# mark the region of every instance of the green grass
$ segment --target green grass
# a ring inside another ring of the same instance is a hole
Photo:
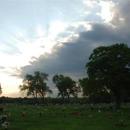
[[[9,107],[5,105],[5,106],[2,107],[8,111],[6,112],[2,112],[1,115],[4,114],[8,115],[7,120],[8,122],[9,120],[10,124],[9,130],[123,130],[129,130],[130,128],[130,118],[128,117],[130,114],[130,106],[123,106],[122,108],[124,112],[124,115],[122,116],[115,110],[111,110],[107,111],[106,108],[108,106],[103,106],[103,107],[100,113],[98,111],[98,106],[94,106],[94,110],[92,111],[90,111],[88,105],[84,106],[83,115],[81,115],[77,118],[75,114],[74,106],[65,106],[65,108],[66,108],[64,112],[62,110],[63,106],[55,106],[55,107],[54,111],[51,107],[52,106],[37,106],[34,110],[34,107],[32,106],[13,106]],[[21,114],[24,108],[26,108],[26,114],[23,118]],[[122,119],[124,120],[124,125],[122,126],[120,126],[119,120]],[[40,117],[38,113],[39,113],[40,110],[43,114],[44,112],[44,117]],[[112,119],[109,119],[108,115],[111,113],[113,115]],[[89,115],[92,114],[93,116],[94,117],[90,118],[87,116]],[[51,117],[53,116],[51,115],[55,113],[57,113],[55,117]],[[10,109],[11,111],[11,116],[8,116]],[[77,106],[78,110],[77,111],[82,108],[79,106]],[[40,107],[40,109],[37,109],[37,107]],[[66,117],[64,117],[64,114],[66,114]],[[15,108],[17,108],[16,112],[15,109]],[[46,108],[47,110],[47,111],[45,110]],[[30,109],[31,107],[31,111]],[[1,130],[1,126],[0,128]]]

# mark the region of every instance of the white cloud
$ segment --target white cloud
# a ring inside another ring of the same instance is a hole
[[[67,26],[68,25],[64,22],[60,21],[55,21],[53,22],[52,22],[50,26],[48,39],[55,39],[58,34],[59,33],[63,31],[64,31]]]
[[[100,16],[101,16],[104,21],[107,22],[111,21],[114,15],[114,11],[113,13],[111,9],[114,7],[115,3],[111,1],[103,1],[101,0],[99,4],[101,7],[101,12],[96,14]]]
[[[95,5],[99,5],[98,4],[96,1],[92,0],[84,0],[83,3],[84,3],[88,6],[90,7],[94,7]]]
[[[75,0],[71,1],[67,0],[66,1],[62,0],[57,3],[52,0],[53,2],[46,3],[47,0],[43,1],[39,4],[34,0],[30,7],[30,2],[23,1],[19,5],[17,2],[13,2],[14,6],[9,3],[7,7],[11,10],[5,9],[0,5],[1,22],[0,31],[0,57],[1,61],[0,66],[1,76],[0,74],[2,86],[6,86],[3,89],[3,95],[9,95],[9,93],[14,93],[14,95],[16,90],[18,94],[18,87],[21,83],[21,79],[17,79],[13,78],[9,75],[13,73],[18,74],[20,73],[22,78],[28,73],[32,73],[37,70],[48,73],[52,76],[57,73],[64,74],[70,76],[76,80],[86,75],[86,70],[85,65],[88,59],[89,55],[94,48],[103,45],[109,45],[114,43],[123,42],[128,43],[129,39],[129,8],[129,4],[128,0],[123,0],[121,4],[115,5],[114,2],[107,0],[84,0],[82,3],[82,0]],[[110,21],[113,26],[116,26],[116,29],[109,26]],[[8,3],[4,2],[5,6]],[[17,4],[19,8],[19,11],[17,8]],[[7,83],[6,79],[9,79]],[[54,93],[56,95],[56,89]],[[44,54],[47,52],[49,54]],[[51,89],[53,87],[50,85]],[[98,12],[98,15],[95,13]]]

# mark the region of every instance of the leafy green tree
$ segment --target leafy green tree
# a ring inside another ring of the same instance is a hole
[[[34,79],[34,87],[36,91],[36,92],[38,95],[38,96],[42,97],[44,103],[44,98],[47,93],[52,94],[52,89],[51,91],[49,87],[48,87],[46,82],[44,82],[48,80],[48,74],[44,73],[41,73],[38,71],[33,74],[35,74]]]
[[[90,79],[87,77],[88,78],[79,79],[79,82],[82,89],[83,95],[83,96],[89,98],[87,99],[91,99],[92,104],[93,103],[97,100],[95,99],[100,96],[100,97],[105,94],[110,95],[110,90],[105,87],[98,86],[98,82],[94,81],[95,80]]]
[[[52,79],[56,86],[59,91],[58,95],[57,96],[57,97],[61,96],[64,102],[66,97],[68,98],[68,102],[70,98],[70,94],[71,95],[75,97],[77,97],[78,96],[79,88],[80,87],[76,86],[76,82],[71,79],[70,77],[66,76],[66,77],[62,75],[57,75],[53,76],[53,79]]]
[[[120,43],[122,44],[116,44],[108,46],[101,46],[97,48],[95,48],[89,58],[89,62],[86,65],[88,77],[88,81],[89,87],[95,87],[100,89],[104,89],[105,88],[109,90],[113,93],[116,101],[116,107],[119,108],[120,108],[120,104],[122,99],[124,95],[128,94],[128,93],[130,89],[129,84],[130,86],[130,49],[126,44]]]
[[[20,92],[24,92],[28,95],[26,96],[33,96],[36,100],[36,102],[38,97],[42,97],[43,99],[43,103],[44,101],[44,96],[48,93],[46,92],[51,93],[52,93],[52,92],[47,85],[47,84],[48,83],[44,82],[48,80],[48,74],[44,73],[39,73],[41,72],[38,71],[34,72],[34,75],[31,75],[27,74],[24,79],[23,81],[23,85],[21,85],[19,86]]]

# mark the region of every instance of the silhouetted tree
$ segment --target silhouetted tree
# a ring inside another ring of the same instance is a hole
[[[87,79],[88,81],[89,87],[96,87],[96,89],[103,89],[105,88],[110,90],[113,94],[116,100],[116,107],[120,109],[120,105],[122,97],[130,92],[129,89],[130,91],[130,49],[127,45],[122,43],[123,44],[116,44],[108,46],[101,46],[94,49],[92,53],[89,57],[89,61],[86,65],[88,77]]]
[[[23,85],[21,85],[19,86],[20,92],[24,92],[28,95],[26,96],[30,96],[30,95],[34,97],[36,100],[36,102],[38,97],[42,97],[44,102],[44,97],[48,91],[48,93],[52,93],[52,92],[47,85],[47,84],[48,83],[44,82],[48,80],[48,74],[44,73],[39,73],[41,72],[37,71],[33,73],[35,74],[33,75],[31,75],[27,74],[24,79],[23,81]]]
[[[60,95],[63,99],[63,102],[66,96],[68,99],[69,102],[70,96],[71,95],[75,97],[77,97],[79,91],[79,87],[77,85],[76,87],[76,82],[71,79],[70,77],[66,76],[66,77],[62,75],[57,75],[53,76],[53,79],[52,79],[56,86],[59,91],[58,96],[59,97]]]

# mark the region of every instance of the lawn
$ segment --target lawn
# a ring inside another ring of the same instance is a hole
[[[13,105],[7,106],[9,105],[5,105],[3,106],[4,110],[0,115],[6,114],[7,116],[7,121],[10,122],[10,127],[7,129],[12,130],[119,130],[121,129],[125,130],[129,130],[130,128],[130,116],[129,118],[130,112],[130,106],[128,105],[122,105],[123,115],[119,115],[121,114],[115,109],[113,109],[107,110],[108,105],[103,105],[101,109],[101,111],[99,111],[99,106],[94,104],[92,112],[90,109],[88,105],[84,105],[80,106],[81,105],[76,106],[70,105],[61,106],[59,105],[55,105],[53,110],[53,106],[43,106],[39,105],[35,106],[29,105],[24,106],[26,105],[19,106]],[[21,116],[23,111],[25,111],[25,116]],[[40,110],[44,116],[40,116],[39,114]],[[120,120],[123,120],[123,125],[121,125]],[[79,116],[77,112],[82,112],[81,116],[80,114]],[[113,116],[110,120],[109,116],[111,115]],[[64,112],[63,108],[65,108]],[[77,109],[77,110],[74,109],[78,108]],[[11,114],[10,116],[8,115]],[[0,129],[2,128],[1,126]]]

